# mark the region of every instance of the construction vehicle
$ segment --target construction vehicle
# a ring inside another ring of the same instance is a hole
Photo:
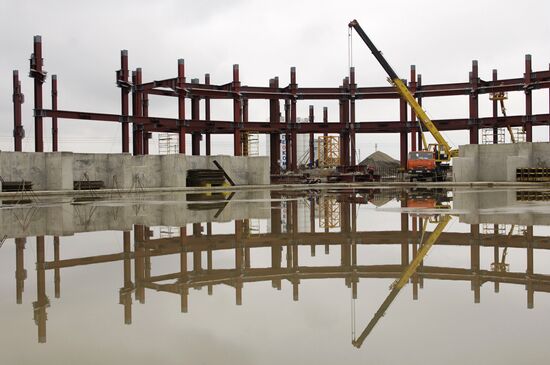
[[[361,38],[369,48],[388,76],[388,81],[393,85],[400,96],[414,111],[419,121],[423,145],[423,149],[419,151],[412,151],[408,155],[407,169],[410,181],[419,180],[423,180],[442,181],[446,180],[447,174],[450,167],[450,159],[458,155],[458,150],[453,150],[423,109],[416,100],[405,84],[398,76],[383,56],[363,30],[356,19],[349,23],[349,27],[355,29]],[[428,144],[424,135],[422,126],[430,132],[437,143],[432,144]]]
[[[371,320],[358,338],[353,338],[352,343],[355,347],[360,348],[367,337],[372,331],[378,322],[384,315],[401,290],[416,271],[418,267],[424,259],[430,249],[437,241],[445,229],[451,218],[450,215],[444,215],[439,217],[437,226],[427,239],[418,250],[417,254],[401,275],[400,278],[395,280],[391,287],[391,291]],[[423,238],[426,228],[426,224],[424,224],[422,235]]]

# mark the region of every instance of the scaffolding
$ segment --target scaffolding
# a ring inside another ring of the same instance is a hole
[[[339,137],[335,136],[321,136],[317,138],[318,163],[319,167],[337,167],[340,163],[340,148]]]
[[[511,143],[526,142],[526,131],[524,127],[513,127],[508,125],[506,128],[486,128],[482,129],[482,144],[506,143],[506,134],[505,129],[509,130],[508,131]],[[504,101],[508,99],[508,92],[496,92],[489,95],[489,99],[494,102],[499,102],[501,111],[503,117],[507,117]],[[493,116],[498,117],[498,112]]]
[[[340,218],[341,214],[340,208],[340,204],[335,197],[329,196],[321,198],[319,205],[319,224],[320,228],[335,228],[340,227]]]
[[[244,132],[243,135],[243,155],[248,156],[259,156],[259,133],[255,132]]]
[[[179,151],[179,139],[177,133],[159,133],[158,138],[158,150],[160,155],[177,154]]]

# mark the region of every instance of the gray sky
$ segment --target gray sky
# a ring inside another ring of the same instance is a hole
[[[0,45],[3,55],[0,61],[0,80],[4,86],[0,92],[0,149],[13,150],[12,131],[11,77],[13,68],[20,70],[26,101],[24,105],[24,121],[27,137],[24,141],[24,151],[33,149],[32,96],[32,80],[27,77],[33,35],[42,34],[45,70],[59,77],[59,109],[118,113],[120,100],[114,71],[119,68],[120,49],[129,49],[130,68],[142,67],[144,81],[174,77],[178,58],[185,58],[187,78],[200,77],[209,72],[214,83],[230,82],[233,63],[240,64],[241,80],[244,85],[267,85],[270,77],[279,76],[283,85],[288,83],[290,66],[296,66],[299,86],[336,86],[347,73],[347,23],[356,17],[402,78],[408,77],[410,64],[416,64],[425,84],[467,81],[472,59],[479,60],[480,78],[490,80],[492,68],[498,68],[500,77],[522,77],[524,69],[524,54],[532,54],[534,71],[548,69],[550,58],[548,15],[550,3],[530,0],[520,2],[480,1],[446,2],[442,1],[396,1],[376,2],[354,1],[161,1],[5,1],[0,3]],[[120,152],[120,128],[118,124],[78,121],[60,121],[60,150]],[[360,86],[386,86],[386,75],[356,35],[353,61]],[[431,98],[423,104],[432,118],[465,117],[468,112],[468,97]],[[371,101],[358,103],[357,121],[380,120],[396,120],[398,116],[398,101]],[[357,138],[362,158],[374,151],[374,145],[397,158],[399,145],[397,135],[362,135]],[[177,105],[174,99],[151,98],[150,115],[177,117]],[[253,101],[250,106],[250,120],[266,121],[268,116],[268,102]],[[534,92],[534,113],[548,113],[548,90]],[[231,102],[212,102],[213,118],[230,120]],[[523,94],[511,94],[507,106],[509,114],[524,114]],[[322,106],[327,105],[332,122],[337,119],[337,102],[314,102],[316,115],[321,116]],[[213,154],[232,152],[231,140],[216,137]],[[467,132],[445,133],[455,146],[468,142]],[[485,94],[480,100],[480,116],[487,116],[491,111],[491,103]],[[548,140],[548,128],[535,128],[534,141]],[[45,107],[50,107],[50,81],[49,76],[44,88]],[[298,116],[306,117],[309,101],[298,102]],[[45,120],[45,134],[50,142],[50,120]]]

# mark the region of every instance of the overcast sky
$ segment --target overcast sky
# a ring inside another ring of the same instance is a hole
[[[20,1],[3,0],[0,4],[0,46],[3,51],[0,60],[0,117],[0,149],[12,151],[12,69],[19,69],[26,98],[23,120],[27,135],[23,150],[32,150],[34,131],[32,120],[32,81],[28,76],[28,59],[32,50],[33,35],[42,34],[45,70],[59,77],[59,109],[120,113],[120,96],[115,84],[115,72],[119,67],[120,49],[128,49],[130,68],[142,67],[144,82],[176,76],[178,58],[185,58],[187,79],[210,73],[213,83],[228,83],[231,79],[232,64],[239,63],[243,85],[267,85],[270,77],[279,76],[283,86],[288,83],[290,66],[297,67],[297,80],[300,86],[337,86],[348,72],[348,22],[356,17],[402,78],[408,78],[410,64],[416,64],[425,84],[467,81],[472,59],[479,60],[480,78],[491,79],[491,69],[497,68],[501,77],[522,77],[524,70],[524,54],[532,54],[534,71],[548,69],[550,60],[550,26],[548,20],[550,3],[545,1],[384,1],[204,1]],[[108,123],[70,120],[60,122],[60,150],[120,152],[120,125]],[[354,36],[354,62],[359,86],[386,86],[385,74],[359,38]],[[468,113],[468,97],[428,99],[424,105],[432,118],[465,117]],[[371,101],[358,103],[357,121],[398,119],[398,101]],[[399,148],[397,135],[362,135],[357,138],[362,158],[374,151],[375,146],[397,158]],[[155,97],[151,100],[150,115],[177,117],[176,99]],[[250,120],[266,121],[268,117],[268,101],[255,101],[250,103]],[[231,120],[231,102],[212,102],[212,118]],[[534,92],[534,113],[548,113],[548,90]],[[524,114],[523,93],[511,94],[507,105],[509,114]],[[337,119],[337,102],[314,102],[316,115],[320,117],[324,105],[328,106],[331,122]],[[213,153],[228,153],[232,151],[231,139],[216,137]],[[468,142],[467,132],[445,133],[455,146]],[[486,94],[480,97],[480,114],[487,117],[491,112],[491,104]],[[534,141],[548,141],[548,129],[540,127],[534,130]],[[51,150],[50,120],[45,120],[46,150]],[[49,76],[44,88],[45,107],[50,108],[50,80]],[[310,101],[298,102],[298,115],[305,118]]]

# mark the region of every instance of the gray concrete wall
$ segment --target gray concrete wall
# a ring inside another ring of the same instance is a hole
[[[550,143],[546,142],[540,142],[538,143],[495,144],[477,145],[465,145],[459,147],[459,157],[453,158],[453,180],[457,182],[492,181],[499,182],[510,181],[516,181],[516,168],[539,167],[550,167]]]
[[[197,156],[173,155],[157,155],[135,156],[128,154],[91,154],[64,152],[41,153],[23,152],[0,152],[0,175],[6,181],[19,181],[23,180],[32,181],[34,190],[73,190],[73,181],[90,179],[104,181],[106,188],[129,188],[141,186],[145,188],[176,187],[186,187],[187,169],[217,169],[212,161],[217,160],[237,185],[270,184],[269,157]]]

